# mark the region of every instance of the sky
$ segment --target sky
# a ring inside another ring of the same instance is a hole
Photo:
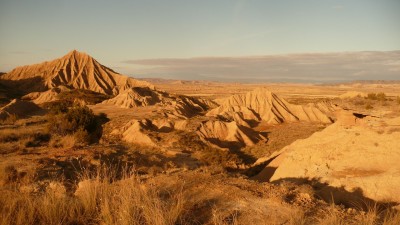
[[[17,66],[36,63],[60,57],[74,49],[88,53],[103,64],[125,74],[140,77],[153,77],[185,79],[229,79],[231,72],[236,71],[235,76],[244,79],[274,79],[281,74],[267,68],[273,62],[280,64],[283,71],[287,65],[297,64],[300,56],[305,56],[309,66],[317,53],[335,53],[369,51],[388,52],[385,56],[390,58],[381,65],[391,64],[386,70],[396,72],[376,77],[370,74],[360,79],[393,79],[399,71],[399,55],[392,52],[400,49],[400,0],[210,0],[89,0],[0,0],[0,71],[6,72]],[[264,59],[253,68],[266,73],[255,73],[245,69],[249,66],[249,58],[256,57]],[[314,76],[306,71],[298,75],[300,79],[307,79]],[[277,61],[276,59],[289,54],[292,61]],[[180,66],[164,64],[173,58],[176,62],[180,60]],[[320,79],[332,79],[335,74],[319,75]],[[347,54],[345,64],[352,64],[354,58]],[[323,61],[333,69],[336,62]],[[203,59],[215,65],[212,69]],[[355,59],[355,65],[364,65]],[[362,72],[363,68],[359,69],[350,73]],[[228,59],[235,58],[234,64]]]

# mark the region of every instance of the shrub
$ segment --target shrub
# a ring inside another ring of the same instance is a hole
[[[377,97],[375,93],[368,93],[367,97],[365,98],[373,100],[377,100]]]
[[[60,135],[64,136],[68,134],[72,134],[80,129],[90,132],[93,132],[97,127],[96,121],[96,117],[93,113],[88,107],[84,106],[85,107],[77,107],[69,108],[66,113],[50,114],[48,121],[49,121],[48,126],[50,132]]]
[[[50,114],[58,114],[65,113],[69,110],[67,109],[71,107],[74,105],[70,102],[64,101],[54,101],[56,102],[52,102],[44,103],[43,106],[44,108],[48,109]]]
[[[65,136],[60,139],[59,140],[58,147],[70,148],[75,147],[77,146],[77,142],[74,135],[67,135]]]
[[[365,108],[368,110],[373,109],[373,106],[372,105],[368,103]]]
[[[378,92],[380,93],[375,94],[377,93],[368,93],[367,97],[365,98],[372,100],[386,101],[387,100],[386,98],[386,94],[382,92]]]
[[[79,128],[73,135],[75,140],[75,145],[87,145],[91,143],[91,137],[87,131],[83,129]]]
[[[68,134],[64,136],[60,136],[56,135],[52,137],[48,145],[54,148],[62,148],[60,147],[66,148],[70,148],[84,146],[90,144],[92,140],[91,135],[87,133],[87,131],[80,129],[78,131],[72,134]]]
[[[18,117],[14,114],[12,114],[10,115],[5,118],[1,120],[0,119],[0,124],[3,125],[13,125],[18,119]]]
[[[68,110],[65,113],[49,114],[48,119],[48,131],[55,135],[51,143],[51,146],[56,147],[67,146],[63,143],[60,144],[60,140],[57,140],[56,136],[60,136],[63,137],[68,135],[71,136],[69,139],[74,139],[74,143],[72,146],[86,145],[96,141],[100,138],[102,133],[102,129],[101,125],[108,121],[107,116],[103,113],[96,115],[92,112],[92,110],[85,106],[77,106],[66,109]],[[71,147],[71,143],[66,145]]]
[[[382,101],[386,101],[386,94],[382,92],[381,92],[376,95],[377,99],[377,100]]]
[[[50,135],[49,133],[41,132],[34,132],[25,142],[25,147],[35,147],[39,146],[44,143],[47,143],[50,139]]]
[[[397,103],[400,104],[400,96],[398,96],[397,99]]]

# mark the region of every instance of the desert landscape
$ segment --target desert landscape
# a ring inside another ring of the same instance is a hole
[[[356,82],[332,84],[267,83],[251,84],[153,79],[140,80],[117,73],[85,53],[74,50],[64,56],[51,61],[16,68],[0,77],[2,97],[0,138],[1,144],[0,172],[1,180],[1,224],[398,224],[400,220],[399,207],[400,197],[400,148],[400,82]]]
[[[327,1],[305,0],[217,0],[186,1],[178,0],[121,0],[117,1],[97,0],[0,0],[0,225],[400,225],[400,0],[333,0]]]

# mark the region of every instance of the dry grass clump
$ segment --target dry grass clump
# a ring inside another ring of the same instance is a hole
[[[76,140],[75,135],[68,135],[64,136],[53,136],[50,141],[48,145],[54,148],[70,148],[83,146],[85,144],[81,144]]]
[[[14,114],[12,114],[10,115],[5,118],[0,120],[0,125],[11,125],[16,124],[14,123],[18,120],[18,116]]]
[[[8,165],[6,166],[0,170],[0,184],[2,185],[6,185],[8,184],[17,182],[21,176],[20,175],[14,165]]]
[[[44,129],[36,127],[19,127],[17,128],[8,128],[0,130],[0,154],[5,154],[25,149],[27,147],[36,147],[47,144],[50,139],[50,134]]]
[[[318,225],[346,225],[350,224],[359,225],[396,225],[400,224],[400,212],[396,210],[392,209],[379,209],[376,204],[370,204],[365,206],[367,207],[365,211],[358,211],[354,209],[352,214],[347,216],[342,212],[338,211],[336,205],[331,205],[325,213],[325,216],[318,219]],[[351,220],[347,217],[351,216],[350,217],[355,220]]]
[[[325,216],[317,219],[317,224],[320,225],[348,225],[348,224],[343,217],[339,211],[338,213],[337,207],[336,209],[335,205],[331,205],[325,213]]]
[[[3,187],[13,188],[17,187],[21,185],[30,184],[33,180],[35,175],[33,173],[29,173],[25,171],[18,170],[16,166],[12,164],[7,164],[0,167],[0,190],[2,186]]]
[[[225,211],[214,207],[212,211],[212,223],[215,225],[235,225],[239,224],[238,220],[237,216],[238,217],[239,212],[235,211],[226,213]]]
[[[182,188],[175,187],[175,189],[165,190],[144,185],[133,173],[123,173],[119,180],[115,170],[103,169],[94,174],[87,173],[82,176],[74,195],[60,194],[54,191],[48,191],[36,196],[3,189],[0,194],[0,225],[25,224],[47,224],[51,225],[56,224],[148,224],[163,225],[184,223],[186,217],[187,199]]]
[[[79,129],[79,130],[75,132],[72,134],[68,134],[64,136],[54,135],[51,139],[48,145],[54,148],[69,148],[86,146],[90,144],[92,139],[89,133],[83,129]]]

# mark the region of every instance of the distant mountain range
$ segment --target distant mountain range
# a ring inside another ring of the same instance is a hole
[[[200,80],[247,83],[270,82],[322,83],[351,81],[356,80],[400,80],[400,51],[364,51],[359,52],[319,53],[292,54],[282,55],[249,56],[227,57],[170,58],[160,59],[128,60],[123,63],[133,65],[135,77],[148,78],[163,78],[181,80]]]

